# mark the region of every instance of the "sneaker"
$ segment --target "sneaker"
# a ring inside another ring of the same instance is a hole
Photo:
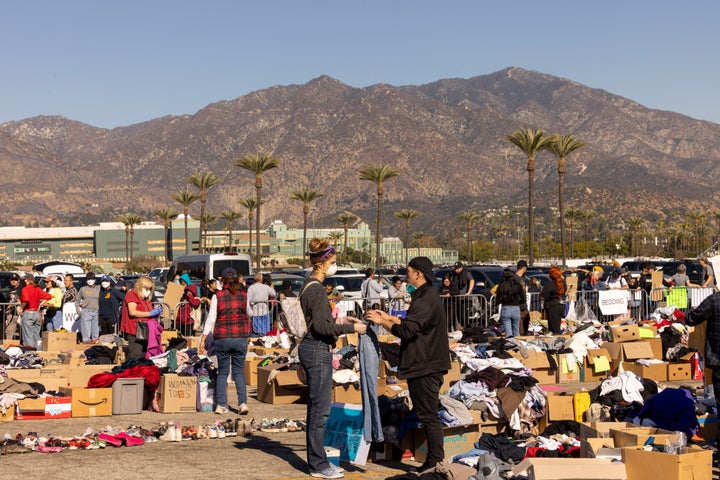
[[[229,413],[230,412],[228,408],[224,406],[219,405],[215,407],[214,413],[216,414],[220,414],[224,415]]]
[[[226,431],[224,425],[220,422],[218,422],[216,427],[217,433],[217,438],[226,438]]]
[[[227,419],[223,424],[223,425],[225,429],[225,434],[227,437],[231,437],[239,435],[235,427],[235,423],[230,419]]]
[[[247,415],[249,413],[249,409],[246,403],[241,403],[238,408],[239,414],[243,415]]]
[[[313,477],[327,479],[335,479],[344,477],[344,473],[337,470],[331,466],[321,471],[311,471],[309,476]]]
[[[216,425],[209,425],[208,428],[208,438],[213,439],[218,438],[218,433]]]

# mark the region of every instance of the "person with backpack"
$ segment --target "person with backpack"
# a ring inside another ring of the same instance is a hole
[[[218,364],[217,379],[215,389],[215,414],[225,414],[229,412],[227,396],[227,383],[231,365],[238,398],[238,412],[242,415],[248,414],[246,381],[244,371],[248,345],[248,341],[252,328],[251,322],[246,314],[247,304],[247,289],[235,269],[231,267],[227,267],[222,271],[223,289],[218,291],[212,298],[202,334],[199,340],[198,354],[206,355],[205,339],[212,333],[214,338],[214,345]]]
[[[312,273],[306,281],[300,296],[300,302],[307,324],[307,330],[298,347],[299,360],[306,373],[307,392],[306,439],[307,462],[310,468],[310,475],[317,478],[333,479],[344,477],[343,471],[330,464],[324,447],[325,425],[330,415],[333,383],[332,374],[332,352],[338,336],[347,333],[365,333],[368,326],[356,319],[350,323],[340,325],[335,323],[323,284],[326,278],[334,275],[337,270],[335,250],[326,239],[312,238],[309,242],[309,255],[312,266]]]

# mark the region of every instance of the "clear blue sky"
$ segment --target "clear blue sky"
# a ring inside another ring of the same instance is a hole
[[[128,125],[171,114],[192,114],[212,102],[231,99],[275,85],[302,84],[324,73],[357,88],[383,82],[394,85],[421,84],[452,77],[468,78],[515,66],[563,77],[634,100],[648,107],[672,111],[720,123],[720,27],[720,2],[713,0],[682,2],[671,0],[550,1],[545,2],[492,0],[443,1],[417,0],[325,0],[236,1],[226,0],[4,0],[0,12],[0,123],[40,115],[59,115],[101,127]]]

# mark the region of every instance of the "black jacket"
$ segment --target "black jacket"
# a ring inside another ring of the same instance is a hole
[[[398,369],[399,378],[404,379],[421,377],[439,373],[444,374],[450,370],[450,360],[449,345],[447,333],[448,327],[444,308],[440,297],[430,284],[426,283],[411,294],[412,300],[405,319],[398,325],[393,325],[391,330],[394,335],[401,339],[400,354],[400,361]]]

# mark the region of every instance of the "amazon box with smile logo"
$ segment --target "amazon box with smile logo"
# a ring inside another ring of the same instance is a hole
[[[89,417],[112,416],[112,388],[62,388],[61,391],[66,395],[71,397],[72,417]]]

